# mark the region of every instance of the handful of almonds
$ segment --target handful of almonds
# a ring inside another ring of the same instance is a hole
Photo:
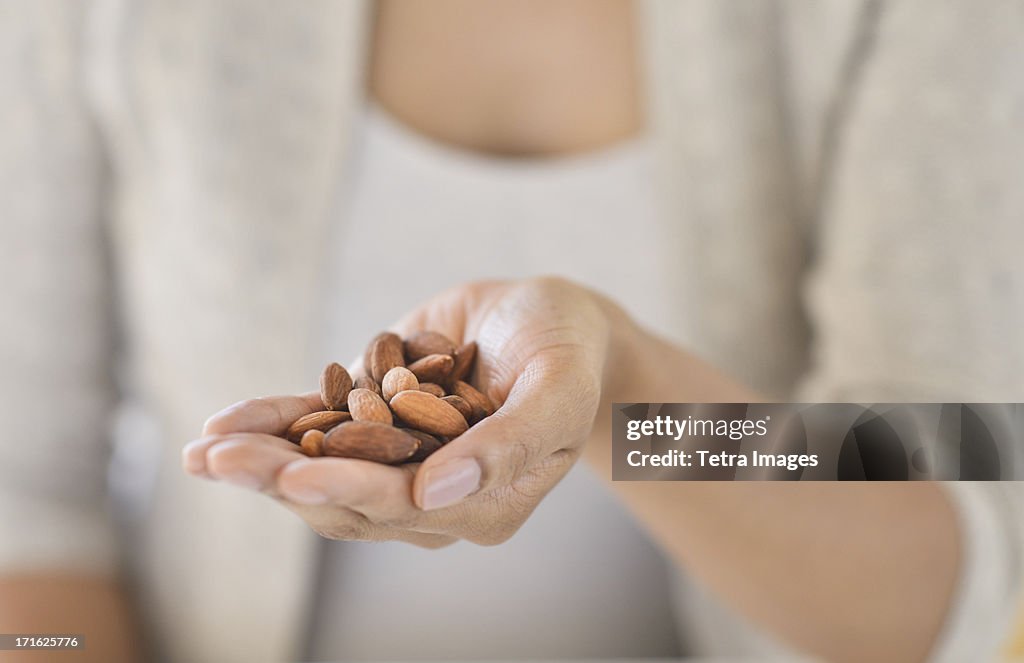
[[[457,347],[450,339],[437,332],[421,331],[404,340],[394,333],[386,332],[377,335],[368,346],[364,359],[365,375],[354,381],[348,371],[338,363],[327,364],[320,378],[321,398],[325,409],[303,416],[290,425],[285,436],[309,456],[331,456],[368,460],[388,464],[420,462],[495,410],[492,401],[468,382],[475,362],[477,347],[474,341]]]

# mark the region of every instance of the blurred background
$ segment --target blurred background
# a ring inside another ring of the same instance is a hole
[[[753,2],[591,0],[275,1],[197,0],[0,0],[0,414],[0,632],[88,632],[92,648],[81,660],[253,661],[327,660],[631,659],[724,656],[802,660],[799,654],[725,606],[659,550],[608,487],[584,464],[574,469],[509,543],[488,549],[461,542],[442,550],[322,540],[272,500],[183,475],[179,454],[210,414],[241,398],[310,390],[325,361],[350,362],[374,334],[438,291],[469,281],[560,274],[608,295],[643,325],[777,401],[1020,401],[1024,395],[1024,274],[1018,252],[1024,236],[1024,81],[1024,5],[1015,1],[758,0]],[[965,584],[943,636],[951,651],[1008,657],[1020,573],[1020,494],[979,487],[962,513],[980,541],[963,564],[992,567],[978,585]]]

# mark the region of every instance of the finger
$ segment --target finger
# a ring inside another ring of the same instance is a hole
[[[415,508],[410,498],[412,473],[408,467],[390,467],[355,459],[322,458],[314,460],[298,460],[288,464],[277,475],[276,494],[287,506],[298,514],[320,535],[333,540],[397,540],[432,549],[449,545],[458,539],[445,532],[422,532],[410,529],[423,513]]]
[[[264,433],[272,435],[281,435],[293,421],[304,415],[324,409],[319,391],[295,396],[274,396],[244,400],[234,404],[215,414],[206,421],[202,435],[224,434],[238,432]]]
[[[282,500],[283,504],[304,520],[314,532],[329,540],[360,541],[400,541],[430,549],[436,549],[449,545],[457,540],[454,536],[444,534],[426,533],[398,528],[372,522],[364,516],[347,508],[329,505],[313,506],[301,505]]]
[[[568,350],[559,352],[557,357],[538,357],[527,363],[500,410],[437,451],[423,463],[414,480],[413,493],[416,504],[425,511],[451,505],[478,491],[509,485],[549,456],[565,449],[577,455],[590,430],[600,399],[600,372],[583,351]]]
[[[248,489],[275,493],[275,475],[287,464],[303,457],[296,446],[282,439],[266,435],[246,433],[223,436],[208,447],[205,456],[205,471],[212,479],[225,481]]]
[[[421,513],[414,505],[411,498],[412,473],[404,469],[361,460],[338,458],[320,458],[293,461],[276,476],[276,492],[285,500],[307,506],[329,505],[353,510],[372,522],[406,528],[415,526],[415,520]]]
[[[206,436],[192,441],[185,445],[182,451],[182,465],[186,473],[205,478],[211,478],[208,473],[206,467],[206,454],[209,448],[217,442],[223,440],[222,436],[212,435],[214,436]]]

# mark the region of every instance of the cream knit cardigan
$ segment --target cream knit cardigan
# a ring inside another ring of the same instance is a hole
[[[147,620],[168,659],[187,661],[278,661],[296,657],[311,583],[309,558],[315,539],[301,522],[268,500],[182,475],[178,454],[212,410],[247,396],[309,389],[324,235],[343,173],[348,122],[360,102],[367,7],[359,1],[197,0],[0,0],[0,415],[0,569],[132,569]],[[679,223],[679,260],[699,267],[691,347],[769,394],[818,400],[1024,400],[1024,185],[1024,6],[1014,1],[791,1],[649,0],[642,3],[651,131],[661,147],[663,192]],[[1006,632],[1021,581],[1022,492],[1010,483],[950,486],[962,518],[966,556],[956,598],[934,660],[984,660]],[[121,432],[116,462],[143,493],[131,502],[146,524],[126,543],[115,538],[105,481],[112,419]]]

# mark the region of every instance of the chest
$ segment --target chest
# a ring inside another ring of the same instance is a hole
[[[597,149],[635,134],[641,126],[637,65],[637,24],[634,5],[628,0],[571,0],[474,2],[470,0],[442,0],[430,3],[413,3],[382,0],[375,7],[367,82],[370,94],[405,123],[440,142],[482,152],[522,156],[553,155]]]

